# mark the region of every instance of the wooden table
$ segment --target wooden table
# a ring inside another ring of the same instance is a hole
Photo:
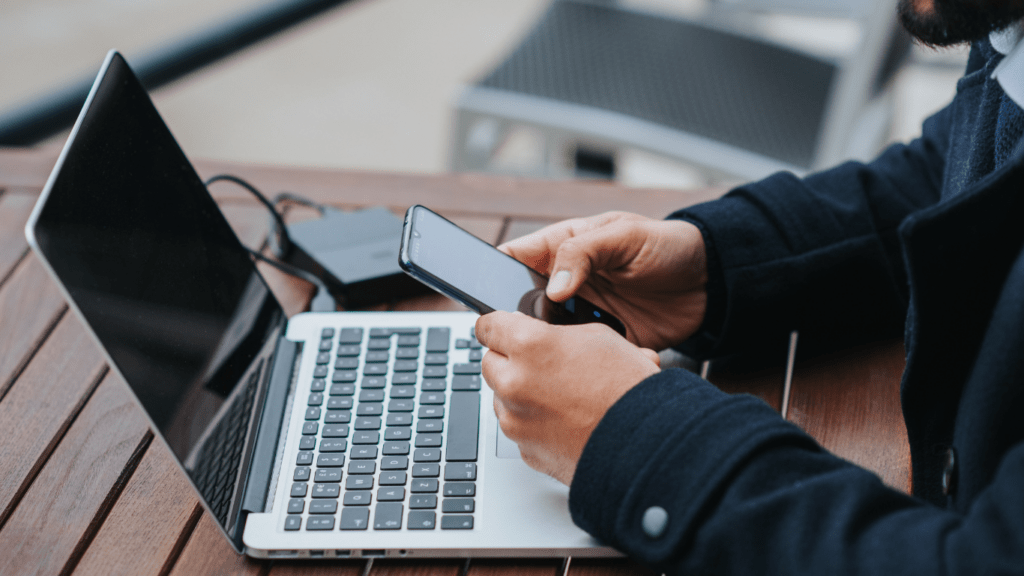
[[[98,349],[26,244],[22,228],[56,159],[55,150],[0,150],[0,505],[0,574],[117,573],[142,574],[360,574],[485,575],[493,574],[582,575],[647,573],[628,561],[543,560],[258,562],[236,554],[203,511],[187,481],[154,437],[121,381],[108,369]],[[709,198],[709,192],[628,189],[609,184],[536,182],[473,175],[417,176],[241,165],[206,161],[195,163],[203,178],[223,171],[240,175],[271,194],[285,189],[342,207],[384,205],[400,213],[413,202],[431,206],[487,241],[496,243],[516,237],[560,219],[620,208],[659,218],[679,207]],[[898,402],[898,384],[904,361],[901,342],[880,342],[824,356],[802,358],[794,340],[766,345],[767,363],[731,358],[702,366],[709,379],[727,390],[757,394],[840,455],[876,471],[889,484],[906,491],[909,486],[909,451]],[[267,213],[240,189],[220,183],[212,190],[244,244],[259,247],[267,234]],[[311,293],[305,284],[265,269],[270,284],[290,315],[303,309]],[[442,297],[426,296],[379,307],[383,309],[448,309],[454,306]]]

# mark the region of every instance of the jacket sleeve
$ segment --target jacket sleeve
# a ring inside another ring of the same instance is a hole
[[[673,574],[784,574],[789,576],[832,574],[979,574],[1016,573],[1024,562],[1024,444],[1015,446],[1005,457],[995,479],[964,515],[933,506],[884,486],[876,476],[824,451],[809,437],[752,396],[729,396],[691,373],[671,369],[646,379],[616,403],[594,431],[580,460],[570,492],[570,509],[575,523],[602,541],[661,572]],[[661,533],[643,526],[655,506],[668,512]]]
[[[900,222],[912,212],[939,201],[952,108],[947,108],[925,121],[922,136],[909,144],[892,146],[870,164],[850,162],[802,179],[786,172],[734,189],[721,199],[685,209],[670,216],[697,224],[704,236],[709,258],[709,304],[702,330],[680,348],[691,356],[704,357],[726,354],[800,329],[801,339],[826,340],[840,334],[853,339],[899,333],[905,316],[907,291],[897,231]]]

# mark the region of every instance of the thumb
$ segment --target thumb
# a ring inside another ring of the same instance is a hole
[[[660,368],[661,368],[661,361],[660,357],[657,352],[651,349],[641,347],[640,350],[644,354]]]

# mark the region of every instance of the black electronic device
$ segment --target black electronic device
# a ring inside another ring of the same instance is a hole
[[[352,211],[344,211],[329,207],[322,207],[322,217],[288,225],[289,248],[282,259],[319,277],[327,286],[332,295],[341,300],[346,308],[364,307],[428,292],[426,288],[403,273],[398,264],[399,247],[402,233],[402,220],[383,207]]]
[[[481,314],[499,310],[511,312],[518,311],[557,325],[603,323],[625,336],[625,326],[614,316],[582,298],[575,296],[562,303],[553,302],[545,294],[548,278],[490,245],[425,207],[416,205],[406,212],[399,263],[404,271],[424,284]]]

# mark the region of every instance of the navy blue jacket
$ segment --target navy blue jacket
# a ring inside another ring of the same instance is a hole
[[[989,75],[1000,57],[986,41],[975,45],[953,103],[925,122],[921,139],[891,147],[871,164],[851,163],[802,179],[784,173],[734,190],[722,199],[675,214],[700,226],[710,251],[709,309],[700,333],[685,345],[705,357],[740,350],[796,329],[804,340],[905,330],[907,361],[901,392],[912,457],[914,497],[889,489],[874,475],[822,450],[812,439],[753,396],[728,396],[690,372],[669,369],[642,382],[612,407],[588,441],[571,487],[570,508],[575,522],[601,540],[664,572],[695,574],[1024,574],[1024,150],[1018,145],[1005,165],[993,168],[994,128],[1002,91]],[[664,532],[655,537],[644,531],[644,515],[654,506],[668,511]],[[951,447],[958,458],[950,496],[942,494],[943,462]]]

